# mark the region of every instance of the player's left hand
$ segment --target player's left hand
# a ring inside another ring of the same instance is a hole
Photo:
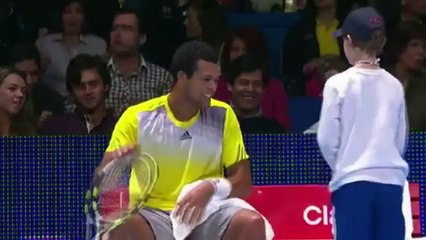
[[[207,181],[205,181],[193,189],[182,198],[177,204],[177,210],[175,213],[182,223],[187,224],[194,224],[198,222],[203,215],[206,207],[211,198],[214,194],[215,189],[211,183]]]

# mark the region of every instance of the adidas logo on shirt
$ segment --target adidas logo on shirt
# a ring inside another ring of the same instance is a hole
[[[192,138],[188,131],[186,131],[181,135],[180,140],[183,140],[192,139]]]

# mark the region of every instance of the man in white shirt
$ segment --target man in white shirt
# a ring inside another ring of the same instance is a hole
[[[323,102],[317,136],[319,146],[324,157],[333,172],[333,176],[330,185],[335,217],[335,240],[403,240],[405,236],[404,218],[401,210],[403,187],[409,170],[408,165],[402,157],[405,150],[408,132],[404,91],[400,82],[389,73],[380,68],[377,57],[386,41],[383,18],[372,8],[360,8],[351,12],[344,21],[341,29],[336,32],[336,36],[343,38],[345,54],[353,67],[330,78],[325,84],[323,96]]]

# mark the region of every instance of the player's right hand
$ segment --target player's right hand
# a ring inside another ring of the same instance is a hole
[[[108,156],[111,160],[116,159],[123,157],[127,155],[135,153],[138,149],[138,145],[136,144],[132,144],[134,145],[129,145],[121,147],[116,150],[112,152],[108,152],[104,155],[111,155],[109,156]]]
[[[107,164],[116,159],[118,159],[128,155],[133,154],[138,150],[138,146],[137,144],[133,144],[131,145],[127,145],[119,148],[113,151],[105,153],[102,161],[99,166],[95,169],[95,175],[99,174],[100,172]]]

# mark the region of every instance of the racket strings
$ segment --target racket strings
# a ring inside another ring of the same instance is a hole
[[[111,191],[115,189],[120,187],[124,187],[129,185],[130,179],[131,166],[127,166],[123,164],[116,164],[118,165],[111,168],[109,173],[105,175],[99,187],[99,190],[101,193]]]
[[[121,159],[114,160],[114,163],[107,167],[104,171],[104,175],[103,175],[101,183],[98,188],[100,192],[107,192],[113,190],[117,188],[128,186],[130,181],[130,175],[132,167],[134,160],[134,156],[129,156]]]
[[[129,210],[125,212],[118,212],[113,215],[116,215],[115,220],[108,219],[108,221],[104,221],[104,225],[103,229],[99,234],[107,233],[111,231],[128,220],[133,214],[137,213],[140,208],[142,208],[145,203],[148,199],[158,177],[158,172],[159,170],[156,162],[150,155],[146,154],[142,154],[133,162],[132,167],[133,172],[132,178],[138,183],[140,192],[138,192],[138,197],[133,205],[129,207]]]
[[[97,206],[92,208],[96,214],[97,223],[100,228],[96,231],[96,235],[100,236],[111,231],[126,221],[144,205],[148,199],[155,185],[158,175],[159,169],[155,160],[147,153],[140,154],[115,160],[104,168],[102,177],[100,183],[97,188]],[[131,194],[128,187],[136,182],[139,187],[137,194]],[[100,214],[102,209],[107,209],[107,214]],[[130,202],[130,194],[132,199]]]

